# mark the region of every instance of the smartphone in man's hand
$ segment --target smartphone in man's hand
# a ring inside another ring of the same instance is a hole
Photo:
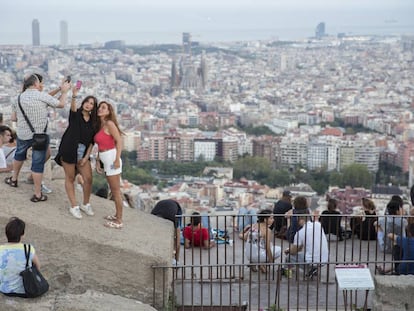
[[[76,88],[79,90],[80,89],[82,85],[82,81],[78,80],[76,83]]]
[[[65,82],[66,82],[70,83],[71,81],[71,77],[72,76],[68,75],[65,80]]]

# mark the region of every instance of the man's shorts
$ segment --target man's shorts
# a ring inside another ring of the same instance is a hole
[[[43,173],[46,159],[47,149],[48,151],[48,145],[45,150],[41,151],[37,150],[32,150],[32,158],[31,171],[35,173]],[[15,154],[14,159],[17,161],[25,161],[27,158],[27,151],[31,148],[33,141],[33,139],[26,140],[22,140],[18,138],[17,139],[17,145]],[[49,146],[49,142],[48,140],[48,144]]]

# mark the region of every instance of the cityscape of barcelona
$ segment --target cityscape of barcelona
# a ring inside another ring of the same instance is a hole
[[[409,215],[412,204],[409,191],[414,185],[414,39],[413,4],[403,0],[393,1],[381,0],[375,8],[371,1],[350,1],[346,5],[317,0],[313,6],[305,1],[282,2],[281,6],[265,0],[255,2],[247,0],[196,4],[183,0],[172,3],[157,1],[147,7],[138,2],[123,0],[117,6],[110,1],[65,4],[60,8],[51,1],[41,0],[37,9],[31,4],[21,10],[21,19],[13,19],[23,1],[5,5],[0,17],[0,112],[3,124],[13,127],[12,112],[25,78],[35,73],[43,75],[45,92],[58,89],[65,77],[70,76],[73,86],[78,80],[82,82],[77,99],[92,95],[113,105],[122,134],[122,163],[121,186],[125,207],[149,214],[157,200],[174,199],[182,206],[184,216],[197,212],[210,218],[218,228],[223,221],[212,217],[232,215],[231,226],[224,220],[226,235],[236,231],[236,216],[243,207],[256,212],[272,208],[287,190],[293,197],[306,196],[311,212],[326,210],[328,198],[336,198],[340,214],[351,217],[362,204],[361,200],[368,197],[375,202],[378,215],[384,215],[390,195],[402,196],[405,214]],[[48,124],[52,157],[47,169],[53,172],[60,169],[53,160],[65,131],[69,125],[69,97],[64,109],[49,109]],[[104,176],[93,173],[93,192],[97,194],[106,184]],[[45,182],[55,193],[59,185],[45,174]],[[262,309],[260,294],[257,303],[259,310],[289,310],[286,306]],[[241,243],[235,232],[225,246]],[[91,157],[93,167],[98,152],[96,146]],[[66,196],[60,203],[63,209],[69,206]],[[371,252],[370,243],[360,246],[364,251]],[[337,252],[346,257],[346,249]],[[146,302],[155,307],[161,304]]]

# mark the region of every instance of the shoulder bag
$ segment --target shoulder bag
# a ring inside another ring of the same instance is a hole
[[[40,296],[48,291],[49,285],[47,281],[40,272],[35,265],[29,266],[30,251],[31,247],[30,244],[24,244],[24,247],[26,259],[26,269],[19,274],[22,276],[25,291],[28,298],[34,298]]]
[[[32,146],[33,150],[38,150],[42,151],[47,149],[48,145],[49,138],[47,134],[46,133],[48,124],[47,122],[43,132],[44,133],[35,133],[35,131],[32,125],[24,111],[21,105],[20,100],[20,94],[18,97],[18,104],[21,111],[25,119],[33,134],[33,141]]]

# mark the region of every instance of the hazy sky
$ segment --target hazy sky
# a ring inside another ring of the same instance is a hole
[[[36,18],[40,21],[41,38],[46,38],[48,33],[58,33],[60,20],[68,20],[70,41],[80,41],[75,38],[83,33],[111,33],[147,31],[168,32],[179,32],[186,31],[195,32],[207,29],[212,29],[217,31],[227,29],[253,29],[285,27],[304,27],[313,29],[318,22],[325,21],[329,31],[329,27],[345,25],[378,25],[387,20],[396,20],[401,25],[414,25],[414,0],[70,0],[66,1],[46,0],[0,0],[0,44],[5,44],[7,40],[22,38],[30,44],[31,32],[31,21]],[[17,34],[14,38],[9,34]]]
[[[82,0],[59,1],[51,0],[39,0],[31,2],[24,0],[14,0],[12,1],[7,1],[6,7],[11,7],[18,8],[29,7],[41,9],[45,6],[59,8],[66,7],[79,8],[96,8],[105,6],[112,7],[117,6],[140,7],[144,8],[150,6],[170,6],[211,7],[240,6],[269,6],[283,8],[297,8],[301,7],[312,8],[318,7],[357,8],[366,7],[387,8],[407,6],[413,8],[413,0],[150,0]]]

